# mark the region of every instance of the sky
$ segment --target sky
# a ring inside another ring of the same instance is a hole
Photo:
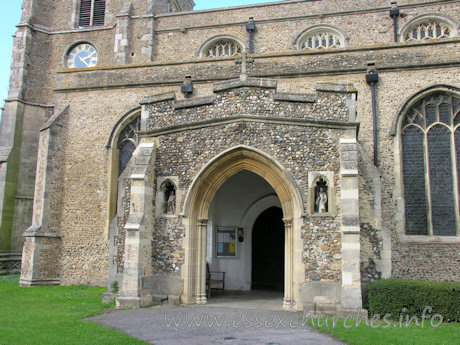
[[[2,48],[0,55],[0,106],[3,107],[4,101],[7,97],[8,93],[9,76],[13,41],[12,35],[16,32],[16,25],[20,22],[22,0],[0,0],[0,44]],[[203,0],[195,0],[195,10],[210,9],[220,7],[238,6],[245,5],[278,1],[278,0]]]

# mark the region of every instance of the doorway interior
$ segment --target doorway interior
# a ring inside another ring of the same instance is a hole
[[[283,216],[280,201],[274,190],[268,182],[258,175],[247,170],[242,170],[231,176],[222,184],[216,193],[210,208],[207,230],[207,248],[206,259],[212,271],[225,272],[225,291],[227,296],[232,295],[244,298],[259,298],[260,292],[271,291],[267,296],[272,296],[278,300],[281,307],[284,288],[285,242]],[[248,293],[254,290],[258,293]]]

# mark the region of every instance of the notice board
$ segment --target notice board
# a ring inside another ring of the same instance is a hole
[[[237,226],[217,226],[216,229],[216,253],[217,257],[236,257],[237,253]]]

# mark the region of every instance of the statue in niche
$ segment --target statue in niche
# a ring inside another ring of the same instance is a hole
[[[325,181],[321,178],[316,184],[315,189],[315,212],[320,213],[324,213],[328,212],[328,202],[327,189],[327,185]]]
[[[175,202],[176,204],[175,194],[175,190],[172,190],[168,198],[167,203],[167,214],[175,214],[176,207]]]
[[[174,184],[169,180],[165,180],[161,186],[161,190],[164,194],[163,202],[162,206],[162,210],[164,214],[175,214],[176,210],[176,193]]]

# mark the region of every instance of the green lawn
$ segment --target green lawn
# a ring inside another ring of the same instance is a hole
[[[106,288],[79,286],[18,287],[18,276],[0,277],[0,345],[47,344],[121,344],[125,345],[146,343],[124,334],[81,319],[99,314],[114,306],[101,303],[101,295]],[[435,328],[431,327],[428,320],[423,328],[412,325],[408,328],[395,327],[383,328],[383,323],[377,328],[368,327],[363,323],[358,327],[345,328],[341,319],[333,329],[330,315],[329,320],[329,327],[324,326],[316,328],[352,345],[373,345],[377,344],[392,345],[433,345],[442,344],[451,345],[460,344],[460,323],[444,323]],[[353,325],[355,321],[348,320],[347,325]]]
[[[105,288],[84,286],[56,286],[34,287],[19,287],[18,282],[19,276],[0,277],[0,344],[14,345],[33,344],[47,345],[56,344],[124,344],[146,344],[146,343],[117,331],[106,328],[91,322],[80,321],[84,318],[100,314],[108,308],[113,308],[113,305],[101,304],[101,295]]]
[[[355,328],[355,319],[347,320],[346,326],[354,325],[349,328],[344,328],[343,319],[336,323],[336,328],[332,327],[331,315],[328,322],[329,327],[324,326],[320,327],[317,326],[317,320],[315,319],[315,328],[321,331],[329,334],[351,345],[374,345],[378,344],[387,345],[453,345],[460,344],[460,323],[443,323],[436,327],[431,327],[429,321],[425,322],[424,327],[416,326],[412,323],[406,329],[405,324],[405,319],[403,319],[401,329],[398,321],[391,321],[390,327],[380,319],[380,326],[375,328],[366,325],[364,321]],[[438,324],[438,320],[433,320],[434,325]],[[308,325],[311,325],[310,320],[308,320]],[[374,323],[375,327],[379,323]],[[387,329],[382,327],[387,325]],[[323,317],[322,322],[326,320]]]

